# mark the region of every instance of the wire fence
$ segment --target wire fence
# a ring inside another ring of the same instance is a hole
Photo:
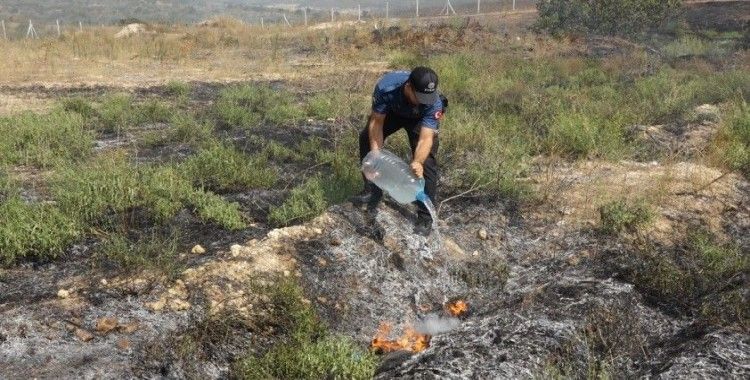
[[[425,20],[459,16],[485,16],[499,14],[506,12],[528,12],[536,9],[536,0],[411,0],[407,1],[384,1],[378,6],[360,6],[347,8],[335,7],[327,8],[300,6],[282,6],[272,7],[256,17],[240,17],[244,23],[263,27],[280,27],[311,26],[334,23],[349,23],[407,19],[416,20]],[[25,22],[0,20],[0,37],[4,40],[32,39],[61,37],[68,33],[82,32],[89,27],[105,27],[105,24],[92,25],[79,21],[58,19],[51,23],[36,23],[32,20]]]
[[[298,5],[283,5],[269,6],[255,11],[256,15],[231,14],[246,24],[266,28],[277,27],[324,26],[333,24],[396,20],[424,20],[471,16],[476,17],[498,15],[511,12],[535,12],[538,0],[419,0],[391,1],[385,0],[373,5],[374,1],[354,7],[333,7],[327,8]],[[104,23],[94,25],[81,21],[59,19],[52,22],[36,23],[31,20],[21,22],[0,20],[0,38],[6,40],[50,38],[61,37],[66,33],[81,32],[90,27],[105,27]],[[732,2],[736,0],[686,0],[685,3],[707,3]]]

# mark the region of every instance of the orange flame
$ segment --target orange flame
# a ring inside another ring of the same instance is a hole
[[[385,323],[381,323],[375,336],[372,341],[371,346],[375,352],[384,353],[399,351],[410,351],[416,353],[425,350],[429,345],[431,337],[428,335],[422,334],[410,327],[406,328],[403,335],[397,339],[393,340],[387,339],[392,329],[392,325]]]
[[[459,317],[465,315],[468,311],[469,306],[465,301],[461,300],[456,300],[456,301],[446,304],[447,311],[454,317]]]

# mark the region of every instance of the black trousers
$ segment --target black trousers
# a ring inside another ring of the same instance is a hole
[[[418,120],[404,118],[387,113],[384,123],[383,130],[384,140],[389,136],[401,129],[405,130],[407,134],[411,150],[413,156],[415,152],[419,138],[421,126]],[[425,188],[425,192],[429,197],[433,204],[437,204],[438,189],[439,179],[440,175],[436,158],[439,146],[439,140],[437,134],[434,138],[431,150],[423,165],[424,169]],[[367,124],[359,136],[360,158],[360,163],[370,151],[369,129]],[[429,213],[424,205],[420,202],[415,202],[418,207],[418,216],[430,218]],[[366,187],[368,187],[377,194],[382,195],[382,190],[368,181],[363,177]]]

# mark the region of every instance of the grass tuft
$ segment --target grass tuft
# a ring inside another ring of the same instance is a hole
[[[115,263],[121,268],[128,270],[156,269],[172,276],[178,273],[180,267],[177,263],[179,244],[179,235],[175,233],[166,235],[155,232],[151,232],[135,238],[131,238],[123,234],[117,233],[110,234],[102,241],[96,251],[96,255],[98,259]]]
[[[54,111],[48,114],[41,115],[30,113],[25,113],[10,117],[0,117],[0,164],[25,165],[31,165],[41,167],[49,167],[59,163],[80,161],[90,155],[94,146],[92,134],[84,128],[83,118],[76,113],[62,111]]]
[[[179,100],[184,100],[188,98],[191,92],[191,88],[189,84],[181,81],[172,80],[166,84],[165,90],[166,94],[175,98]]]
[[[307,221],[317,216],[324,211],[327,206],[323,185],[320,177],[313,177],[298,187],[292,190],[290,196],[286,199],[282,205],[271,208],[268,218],[270,223],[276,226],[288,226],[292,224]]]
[[[232,128],[249,129],[263,123],[281,125],[298,123],[305,115],[303,109],[296,103],[291,93],[262,85],[243,85],[230,87],[222,90],[214,108],[214,112],[221,124]]]
[[[714,143],[714,151],[724,165],[731,169],[743,173],[746,177],[750,177],[750,107],[743,102],[731,109],[729,117],[724,122]]]
[[[29,204],[15,196],[4,201],[0,200],[0,214],[3,218],[0,224],[0,262],[7,265],[21,259],[30,258],[53,258],[60,254],[82,234],[82,226],[74,219],[66,215],[54,206],[38,204]]]
[[[277,173],[262,157],[252,158],[231,147],[223,145],[215,145],[201,151],[197,154],[187,159],[180,167],[186,177],[197,185],[211,190],[224,192],[244,189],[269,188],[277,182]]]
[[[645,201],[641,200],[636,201],[616,200],[600,207],[599,210],[601,221],[601,229],[604,233],[615,235],[624,230],[632,232],[637,230],[650,223],[654,217],[654,213],[651,208]]]

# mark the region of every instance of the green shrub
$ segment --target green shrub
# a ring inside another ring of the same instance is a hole
[[[170,141],[189,144],[194,147],[204,147],[212,145],[216,143],[216,139],[213,134],[214,130],[212,125],[207,122],[199,122],[191,115],[187,113],[183,113],[177,112],[170,119],[171,128],[169,132],[168,140]]]
[[[11,117],[0,117],[0,163],[19,165],[33,165],[43,167],[48,167],[57,163],[78,161],[90,155],[94,144],[92,134],[84,128],[82,117],[76,113],[60,111],[53,111],[52,113],[41,115],[30,113],[25,113]]]
[[[358,157],[353,157],[350,155],[336,151],[330,161],[332,172],[322,183],[322,188],[326,202],[329,204],[336,204],[342,202],[361,189],[362,185],[362,179],[359,167]]]
[[[259,143],[262,147],[262,149],[258,156],[267,160],[288,161],[293,161],[302,159],[299,152],[285,145],[279,143],[273,140],[268,140],[260,139]]]
[[[299,286],[287,280],[271,291],[271,315],[269,319],[280,331],[283,340],[261,356],[250,356],[237,362],[233,367],[233,377],[245,379],[371,379],[378,361],[375,355],[361,349],[350,339],[329,334],[317,317],[312,307],[302,302],[303,294]]]
[[[179,268],[177,260],[179,252],[179,235],[175,233],[166,235],[155,232],[151,232],[133,239],[119,233],[109,234],[96,249],[95,254],[99,260],[113,262],[123,269],[131,270],[156,269],[175,276]]]
[[[742,285],[734,283],[737,278],[750,270],[750,260],[737,243],[723,242],[707,231],[698,230],[690,234],[685,242],[679,245],[671,252],[638,252],[635,258],[640,263],[632,275],[633,282],[652,297],[667,305],[677,306],[687,311],[695,312],[708,322],[721,325],[729,325],[737,323],[745,327],[750,326],[750,315],[747,311],[747,298],[742,296],[741,291]]]
[[[406,70],[410,70],[415,67],[424,64],[425,59],[419,56],[415,50],[392,50],[389,54],[388,59],[389,67],[396,69]]]
[[[213,222],[229,230],[239,230],[247,227],[245,220],[239,210],[239,205],[236,203],[229,203],[221,197],[213,193],[197,190],[186,200],[193,205],[198,216],[202,219]]]
[[[717,139],[714,143],[714,149],[726,166],[733,170],[738,170],[746,176],[750,177],[750,108],[744,102],[732,110],[730,114],[725,120],[719,132]]]
[[[317,216],[323,212],[327,206],[322,182],[320,177],[314,177],[298,187],[292,190],[290,195],[281,206],[271,207],[268,218],[270,223],[276,226],[287,226],[296,223],[307,221]]]
[[[0,167],[0,203],[14,196],[18,195],[18,190],[14,183],[8,175],[6,169]]]
[[[535,137],[523,127],[518,117],[499,114],[495,114],[479,117],[470,109],[458,105],[451,110],[441,133],[441,151],[444,152],[441,158],[454,168],[459,185],[465,188],[480,186],[485,191],[515,198],[522,198],[528,196],[528,188],[517,180],[526,171],[529,159],[536,148]]]
[[[103,156],[88,164],[77,167],[71,167],[61,168],[51,185],[51,191],[61,210],[67,215],[71,215],[87,223],[95,221],[108,212],[122,212],[137,205],[141,183],[137,170],[129,165],[125,156],[121,154],[113,154],[111,155]]]
[[[304,111],[294,101],[292,94],[286,91],[273,89],[267,86],[257,85],[244,85],[229,87],[222,90],[213,110],[220,122],[229,127],[250,128],[255,126],[262,122],[274,124],[297,123],[304,117]]]
[[[92,106],[90,102],[85,99],[81,97],[74,97],[62,100],[62,107],[64,111],[71,112],[75,112],[79,114],[86,120],[91,118],[96,115],[96,109]]]
[[[603,232],[610,234],[616,234],[624,230],[634,231],[644,226],[652,221],[654,216],[653,212],[648,204],[641,200],[633,202],[624,200],[618,200],[606,204],[600,207],[599,210],[601,221],[601,228]]]
[[[131,112],[132,112],[128,121],[131,126],[138,126],[148,123],[168,123],[174,114],[173,108],[168,103],[155,99],[151,99],[141,104],[134,106]]]
[[[339,90],[331,90],[325,92],[317,93],[306,100],[305,108],[308,116],[319,120],[334,119],[361,119],[361,115],[368,112],[370,98],[357,93]]]
[[[54,257],[64,252],[66,248],[81,236],[82,230],[80,225],[73,219],[67,216],[54,206],[38,204],[27,204],[18,197],[14,196],[9,199],[0,200],[0,214],[2,218],[0,222],[0,261],[7,265],[24,258],[45,258]]]
[[[259,359],[253,358],[247,359],[236,366],[236,377],[243,379],[364,379],[371,379],[377,364],[377,358],[372,354],[364,351],[358,347],[351,339],[343,337],[327,337],[311,342],[307,342],[297,345],[277,347]]]
[[[252,159],[234,148],[222,145],[216,145],[205,149],[187,159],[180,167],[186,177],[191,179],[197,185],[216,191],[227,191],[243,189],[266,188],[273,186],[277,179],[276,171],[272,169],[264,159],[260,158]]]
[[[323,120],[337,117],[340,113],[338,109],[340,105],[339,100],[343,95],[341,92],[330,92],[318,93],[308,98],[306,105],[307,114],[312,117],[318,119],[323,119]]]
[[[265,121],[273,125],[295,124],[304,118],[305,114],[303,110],[296,104],[285,102],[280,102],[270,107],[264,114]]]
[[[630,0],[608,1],[568,0],[542,0],[537,3],[537,7],[539,16],[534,26],[539,30],[544,30],[556,35],[567,33],[582,33],[591,32],[609,35],[634,35],[658,26],[671,16],[681,7],[682,0]]]
[[[121,94],[107,97],[99,106],[97,112],[97,118],[95,122],[94,129],[100,132],[111,133],[120,133],[128,128],[131,115],[133,111],[133,105],[132,96]]]
[[[697,231],[691,235],[688,241],[687,251],[692,255],[698,263],[701,281],[705,283],[703,287],[712,287],[718,282],[728,279],[738,273],[742,273],[750,269],[750,257],[742,253],[741,248],[733,244],[724,244],[719,242],[714,235],[705,231]]]
[[[191,88],[189,84],[181,81],[172,80],[167,83],[165,89],[166,94],[175,97],[179,99],[183,99],[187,98],[190,94]]]
[[[191,206],[199,217],[204,220],[214,222],[228,229],[240,229],[246,226],[237,204],[226,202],[222,197],[207,191],[194,189],[190,179],[186,178],[181,169],[168,166],[157,168],[149,167],[137,168],[129,163],[123,154],[111,154],[102,157],[82,167],[61,169],[51,186],[51,190],[61,209],[64,213],[88,224],[96,224],[101,222],[103,217],[109,214],[117,214],[140,208],[146,210],[148,215],[158,221],[164,222],[172,217],[183,208]]]
[[[148,167],[139,169],[140,185],[139,194],[140,200],[138,203],[147,209],[151,215],[157,222],[165,223],[175,216],[186,204],[193,195],[195,191],[191,183],[178,168],[172,165],[167,165],[158,167]]]

